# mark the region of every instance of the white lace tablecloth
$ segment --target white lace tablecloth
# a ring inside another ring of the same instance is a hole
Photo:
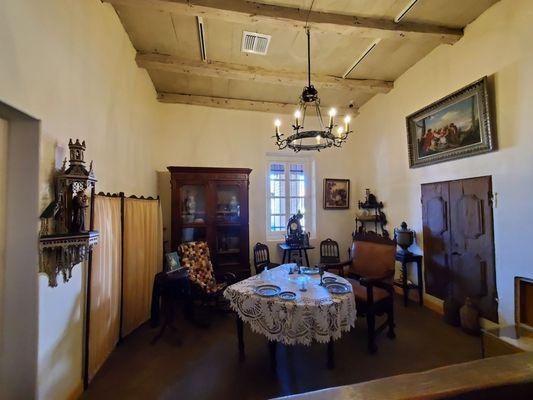
[[[288,275],[289,265],[285,264],[270,270],[268,279],[264,279],[264,275],[259,274],[230,286],[224,291],[224,297],[230,301],[231,307],[243,321],[248,323],[254,332],[264,335],[270,340],[276,341],[289,345],[300,344],[309,345],[314,341],[323,343],[340,338],[341,334],[350,330],[354,325],[356,317],[356,309],[354,297],[352,293],[333,295],[324,287],[319,285],[320,279],[319,275],[311,275],[305,292],[299,291],[297,280],[301,275],[296,274]],[[296,293],[296,299],[291,301],[283,300],[278,297],[263,297],[254,293],[254,289],[259,285],[268,283],[278,285],[282,291],[291,291]],[[345,279],[327,272],[323,276],[335,276],[338,282],[348,283]]]

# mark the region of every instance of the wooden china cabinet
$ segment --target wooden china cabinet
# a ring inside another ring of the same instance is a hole
[[[191,241],[206,241],[209,245],[212,261],[216,272],[234,272],[240,280],[250,275],[249,250],[249,209],[248,194],[250,169],[242,168],[180,167],[167,167],[171,174],[171,247],[174,252],[180,243]]]

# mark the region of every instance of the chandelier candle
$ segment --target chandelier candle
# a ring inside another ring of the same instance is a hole
[[[347,133],[349,130],[349,124],[351,120],[351,117],[348,115],[346,115],[344,119],[345,127],[344,129]]]
[[[300,116],[301,118],[301,114],[300,110],[297,110],[294,115],[295,119],[295,128],[298,129],[300,128],[299,121]]]
[[[329,112],[330,119],[329,124],[330,129],[332,129],[334,125],[334,118],[336,115],[336,110],[335,108],[331,108]]]
[[[279,137],[280,133],[279,134],[279,129],[281,125],[281,121],[278,119],[276,119],[275,122],[276,132],[276,136]]]
[[[308,58],[308,84],[303,90],[300,96],[299,103],[294,114],[294,118],[293,133],[286,136],[280,132],[281,121],[276,118],[275,125],[275,143],[280,150],[289,148],[296,152],[303,150],[309,151],[314,150],[318,151],[332,147],[341,147],[343,143],[347,140],[349,134],[353,132],[349,129],[350,116],[344,117],[344,127],[335,125],[335,117],[338,113],[334,107],[329,110],[329,124],[325,125],[322,116],[318,91],[311,83],[310,33],[309,27],[306,27]],[[310,110],[314,110],[320,127],[304,130],[305,122],[305,118],[309,115]]]

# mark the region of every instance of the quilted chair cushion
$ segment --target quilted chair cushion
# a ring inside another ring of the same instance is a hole
[[[214,275],[213,267],[210,258],[210,254],[208,246],[206,242],[188,242],[180,245],[181,264],[188,269],[189,279],[207,293],[215,293],[225,287],[225,283],[217,284]]]

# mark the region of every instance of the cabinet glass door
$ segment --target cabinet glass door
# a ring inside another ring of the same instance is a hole
[[[217,254],[236,254],[240,253],[240,227],[231,227],[219,227],[217,230]]]
[[[236,224],[240,223],[241,214],[240,195],[240,187],[237,185],[231,185],[217,185],[216,190],[216,219],[218,223]]]
[[[180,205],[181,223],[184,225],[204,225],[207,223],[206,204],[206,185],[201,185],[187,184],[180,187]]]

